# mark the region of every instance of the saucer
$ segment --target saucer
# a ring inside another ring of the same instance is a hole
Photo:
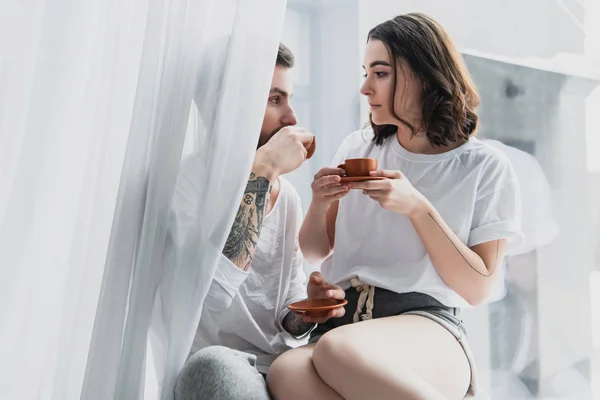
[[[357,177],[341,177],[341,178],[340,182],[343,183],[361,181],[380,180],[387,179],[386,177],[372,176],[365,176],[361,177],[355,176]]]
[[[342,307],[348,303],[347,299],[341,300],[326,298],[320,299],[307,299],[288,305],[288,309],[297,314],[311,316],[325,316],[331,310]]]

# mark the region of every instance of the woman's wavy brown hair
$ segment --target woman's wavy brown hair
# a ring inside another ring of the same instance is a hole
[[[406,62],[423,84],[422,99],[422,122],[421,129],[425,129],[427,137],[432,146],[446,146],[453,143],[468,141],[469,137],[476,132],[478,121],[476,109],[479,104],[479,96],[461,57],[450,38],[442,26],[432,18],[422,13],[412,13],[401,15],[378,25],[369,32],[367,40],[379,40],[385,45],[390,55],[394,72],[393,85],[395,89],[397,78],[397,68],[400,59]],[[371,125],[375,134],[374,141],[380,146],[385,139],[397,133],[397,125],[375,125],[371,118]],[[399,121],[411,129],[413,135],[417,134],[417,128],[404,119],[398,117],[393,108],[396,92],[392,89],[391,104],[392,112]]]

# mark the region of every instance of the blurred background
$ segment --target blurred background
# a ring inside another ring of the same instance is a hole
[[[310,204],[312,175],[329,163],[344,137],[368,122],[368,105],[359,93],[362,77],[363,50],[368,31],[377,24],[402,13],[425,12],[437,19],[449,32],[463,56],[481,94],[481,125],[478,137],[501,149],[511,160],[519,178],[523,200],[523,226],[527,243],[506,260],[503,277],[489,303],[463,313],[478,366],[481,385],[495,399],[600,399],[600,2],[596,0],[457,0],[453,1],[407,0],[288,0],[282,39],[296,54],[294,107],[300,124],[313,132],[317,139],[317,151],[312,159],[288,177],[300,192],[304,209]],[[306,265],[307,272],[318,269],[319,265]]]

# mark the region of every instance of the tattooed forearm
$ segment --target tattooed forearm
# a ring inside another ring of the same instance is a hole
[[[237,266],[245,271],[250,267],[258,241],[264,218],[264,214],[268,204],[271,185],[269,181],[264,177],[256,175],[252,173],[249,180],[232,227],[223,250],[223,254]]]
[[[289,333],[295,336],[300,336],[304,334],[310,330],[315,324],[313,323],[307,323],[302,320],[302,317],[290,312],[291,313],[287,314],[283,321],[283,328]]]

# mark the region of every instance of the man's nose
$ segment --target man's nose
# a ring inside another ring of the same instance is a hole
[[[286,126],[292,126],[297,124],[297,118],[293,109],[290,107],[288,112],[284,115],[282,119],[282,123]]]

